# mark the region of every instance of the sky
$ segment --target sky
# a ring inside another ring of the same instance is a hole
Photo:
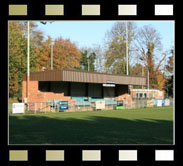
[[[58,37],[61,37],[65,39],[68,38],[73,42],[80,48],[87,47],[92,47],[95,45],[101,45],[101,47],[104,43],[105,35],[107,31],[111,30],[112,27],[116,21],[54,21],[56,22],[48,23],[46,25],[40,24],[42,23],[37,22],[38,28],[40,30],[44,33],[45,36],[49,35],[54,39]],[[151,25],[160,33],[162,40],[163,50],[167,50],[171,48],[174,44],[174,22],[172,21],[134,21],[139,28],[145,25]]]

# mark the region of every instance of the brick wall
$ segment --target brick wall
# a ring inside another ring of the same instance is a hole
[[[29,101],[27,102],[48,102],[48,100],[49,98],[52,102],[54,99],[58,99],[70,101],[71,99],[71,97],[69,96],[64,96],[64,93],[47,92],[42,92],[38,90],[38,81],[29,81],[29,99],[28,97]],[[26,81],[23,81],[22,84],[22,97],[24,103],[24,99],[26,96]]]
[[[136,93],[147,93],[147,97],[149,94],[149,98],[162,99],[164,99],[164,92],[163,91],[159,91],[157,90],[153,92],[154,91],[149,91],[149,92],[144,89],[143,91],[131,91],[131,94],[133,98],[136,98]],[[154,92],[154,96],[153,98],[153,94]]]
[[[129,89],[128,85],[119,85],[115,88],[117,88],[117,96],[119,96],[114,99],[117,100],[124,100],[131,101],[132,99],[131,95],[128,94],[128,87]]]
[[[59,99],[69,101],[74,101],[76,100],[72,100],[70,96],[64,96],[64,93],[47,92],[43,92],[39,91],[38,86],[38,81],[29,81],[29,101],[27,102],[48,102],[48,98],[49,99],[52,101],[54,101],[54,99]],[[118,85],[116,91],[116,95],[119,97],[115,97],[115,100],[132,100],[132,97],[136,97],[136,91],[131,91],[131,95],[129,94],[128,93],[128,85]],[[23,81],[22,84],[22,99],[24,103],[24,99],[26,96],[26,81]],[[162,91],[155,91],[155,98],[158,99],[164,99],[164,92]],[[149,92],[149,96],[151,99],[152,95],[152,91]],[[141,91],[138,91],[138,93],[141,93]],[[142,93],[145,92],[144,90]],[[159,94],[162,93],[161,95]]]

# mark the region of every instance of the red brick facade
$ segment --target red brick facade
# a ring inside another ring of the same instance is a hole
[[[54,101],[55,99],[59,99],[69,101],[71,100],[74,101],[76,100],[71,99],[71,96],[64,96],[64,93],[46,92],[39,91],[38,84],[40,82],[36,81],[29,81],[29,93],[28,102],[48,102],[48,100]],[[119,97],[115,97],[115,100],[131,100],[132,98],[128,93],[128,86],[126,85],[121,85],[117,87],[116,94]],[[26,93],[27,89],[26,85],[27,83],[28,82],[24,81],[22,83],[22,99],[24,103],[27,95]]]
[[[142,96],[143,99],[146,92],[146,98],[163,99],[164,99],[164,93],[163,91],[155,90],[149,90],[149,91],[146,89],[135,89],[129,90],[127,85],[121,85],[116,87],[116,95],[115,100],[123,100],[132,101],[132,98],[137,98],[137,93],[140,94],[140,93],[143,94],[143,98]],[[38,81],[29,81],[29,93],[28,102],[48,102],[48,100],[54,101],[55,99],[59,99],[69,101],[71,101],[69,100],[76,101],[71,99],[71,96],[64,96],[64,93],[49,92],[45,92],[39,91],[38,86]],[[27,95],[26,93],[27,93],[26,81],[23,81],[22,84],[22,99],[24,103],[25,101],[25,99]]]
[[[145,92],[147,96],[147,98],[162,99],[164,99],[164,92],[159,90],[153,89],[147,90],[149,89],[133,89],[132,88],[131,93],[132,98],[141,98],[139,97],[141,96],[137,97],[141,92],[142,96],[144,95]],[[145,97],[141,97],[143,98]]]
[[[47,92],[42,92],[38,90],[38,81],[29,81],[29,93],[28,102],[48,102],[48,100],[49,98],[52,102],[54,99],[58,99],[70,101],[71,99],[71,97],[69,96],[64,96],[64,93]],[[23,102],[25,102],[26,94],[26,81],[23,81],[22,86],[22,98]]]

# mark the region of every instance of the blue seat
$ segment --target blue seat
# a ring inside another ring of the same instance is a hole
[[[74,105],[79,106],[90,106],[91,103],[87,101],[82,100],[84,101],[80,100],[76,100],[76,104]]]
[[[87,97],[72,97],[72,99],[78,100],[82,101],[88,99]]]
[[[76,104],[74,105],[79,106],[90,106],[91,105],[90,101],[84,101],[89,99],[87,98],[89,97],[83,97],[85,96],[81,97],[83,96],[79,97],[74,96],[74,97],[71,98],[75,100],[76,100]]]
[[[105,104],[108,105],[113,105],[117,104],[117,101],[110,99],[105,99]]]

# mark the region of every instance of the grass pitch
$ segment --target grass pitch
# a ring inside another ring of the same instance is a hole
[[[104,111],[82,112],[63,112],[39,114],[23,114],[14,114],[9,116],[9,144],[173,144],[173,107],[162,107],[158,108],[150,108],[136,109],[122,110]]]

